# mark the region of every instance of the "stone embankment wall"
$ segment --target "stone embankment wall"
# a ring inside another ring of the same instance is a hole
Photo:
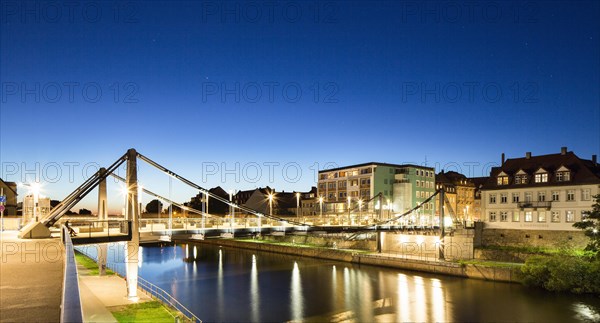
[[[210,239],[202,241],[195,241],[193,242],[203,243],[228,247],[240,248],[314,258],[347,262],[358,264],[367,265],[381,266],[399,269],[480,279],[504,282],[518,282],[518,268],[500,268],[471,264],[462,264],[454,262],[405,258],[394,255],[390,256],[383,253],[364,253],[342,250],[318,247],[295,246],[264,243],[247,242],[235,240],[219,239]],[[284,237],[276,237],[281,240]],[[296,239],[292,237],[287,239]],[[371,241],[367,244],[371,245]]]
[[[534,247],[557,248],[567,246],[577,248],[583,248],[587,245],[588,239],[582,231],[560,231],[538,230],[520,230],[498,229],[491,229],[483,228],[481,236],[481,244],[484,246],[501,246],[524,247]]]

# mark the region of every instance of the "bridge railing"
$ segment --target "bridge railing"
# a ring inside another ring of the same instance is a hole
[[[68,219],[65,221],[61,221],[61,224],[65,224],[67,220],[69,223],[69,227],[73,228],[77,234],[78,237],[84,237],[86,236],[91,238],[93,233],[99,233],[104,237],[113,235],[114,236],[118,236],[127,235],[129,231],[128,221],[123,219],[124,220],[95,220],[73,219]]]
[[[62,298],[60,320],[62,322],[83,322],[83,315],[79,287],[77,265],[75,259],[74,248],[67,227],[63,226],[61,231],[62,239],[65,249],[65,261],[63,282]]]

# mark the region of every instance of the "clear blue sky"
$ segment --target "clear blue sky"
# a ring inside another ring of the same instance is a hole
[[[216,1],[135,1],[117,5],[102,1],[77,3],[2,1],[0,23],[0,140],[1,178],[19,182],[39,162],[40,178],[53,180],[45,187],[51,198],[60,199],[82,182],[84,166],[108,165],[131,147],[207,188],[220,185],[226,189],[245,189],[268,185],[281,190],[306,190],[315,184],[314,169],[332,163],[339,166],[370,161],[426,163],[439,169],[459,166],[467,175],[480,176],[505,152],[507,157],[558,152],[563,145],[588,159],[600,152],[600,3],[596,1],[485,2],[355,1],[323,2],[301,1],[272,2]],[[141,171],[141,181],[164,193],[167,179]],[[195,192],[174,188],[172,194],[182,202]],[[67,162],[74,168],[74,180],[69,180]],[[223,174],[222,165],[239,175]],[[60,165],[62,177],[56,179],[56,165]],[[269,178],[269,165],[273,165],[273,178]]]

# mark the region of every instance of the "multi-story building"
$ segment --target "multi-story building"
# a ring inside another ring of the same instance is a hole
[[[475,177],[469,179],[474,183],[474,188],[473,197],[474,195],[473,204],[473,209],[472,216],[474,221],[483,221],[482,213],[481,192],[484,184],[489,180],[489,177]]]
[[[17,215],[17,184],[13,182],[6,182],[0,179],[0,186],[2,189],[2,193],[5,197],[5,202],[3,202],[4,208],[4,215],[13,216]]]
[[[481,191],[482,215],[488,229],[542,230],[574,231],[580,231],[572,226],[574,222],[581,221],[584,211],[590,210],[594,202],[593,196],[600,193],[600,168],[595,155],[589,160],[582,159],[563,147],[560,154],[533,156],[528,152],[525,157],[503,160],[501,166],[492,168],[489,180],[483,184]]]
[[[35,196],[31,194],[24,197],[22,210],[23,214],[23,224],[26,224],[32,221],[38,221],[42,219],[50,213],[51,207],[50,199],[47,197]]]
[[[454,171],[446,172],[442,171],[436,175],[436,188],[439,189],[443,187],[447,198],[454,216],[460,221],[465,221],[470,222],[475,218],[473,217],[474,211],[475,187],[473,182],[464,175]],[[437,199],[436,209],[439,213],[439,199]]]
[[[396,214],[409,210],[423,202],[435,193],[435,168],[413,165],[401,165],[371,162],[367,163],[319,171],[318,186],[318,197],[323,199],[324,207],[324,213],[331,214],[347,214],[349,210],[356,210],[358,205],[365,213],[372,213],[381,210],[383,214]],[[424,205],[419,212],[433,215],[435,207],[433,201]],[[380,195],[382,198],[374,198]]]

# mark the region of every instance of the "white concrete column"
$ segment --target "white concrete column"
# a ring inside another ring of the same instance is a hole
[[[126,178],[127,192],[127,220],[131,222],[131,241],[128,242],[126,248],[126,267],[127,289],[127,297],[131,299],[137,299],[138,262],[139,242],[139,217],[138,194],[137,165],[137,152],[134,148],[128,150],[127,155],[127,174]]]
[[[99,221],[107,221],[107,190],[106,179],[104,179],[99,183],[98,202],[98,208],[97,215]],[[99,269],[99,275],[102,276],[106,274],[107,254],[107,244],[101,244],[103,243],[97,245],[97,262]],[[108,222],[102,222],[101,225],[107,232],[105,233],[108,234]],[[106,169],[101,167],[100,172],[101,177],[106,175]]]

